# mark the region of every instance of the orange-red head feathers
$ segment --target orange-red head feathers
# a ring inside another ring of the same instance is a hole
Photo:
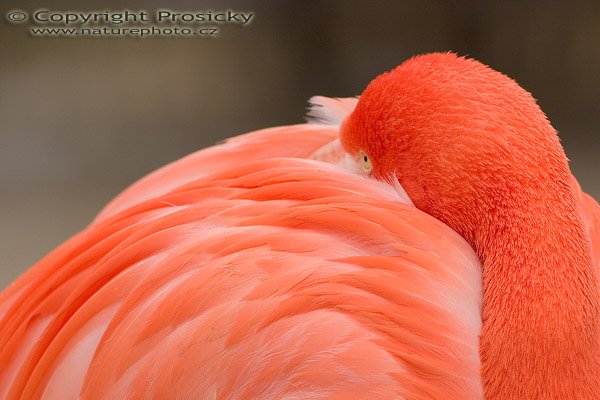
[[[551,173],[562,174],[561,179],[569,176],[567,162],[555,132],[531,95],[510,78],[474,60],[456,56],[451,53],[435,53],[415,57],[375,79],[362,94],[356,108],[342,126],[341,141],[347,151],[357,156],[360,151],[367,153],[375,177],[396,176],[417,207],[441,219],[468,237],[474,227],[462,225],[480,222],[480,216],[507,199],[507,194],[523,190]],[[467,209],[469,214],[457,216]]]

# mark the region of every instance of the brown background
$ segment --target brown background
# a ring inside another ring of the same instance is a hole
[[[600,2],[442,1],[211,1],[111,1],[65,2],[41,1],[5,1],[0,4],[0,173],[0,287],[89,222],[98,209],[129,183],[163,164],[229,136],[267,126],[302,122],[306,99],[313,95],[348,96],[359,94],[371,78],[417,53],[451,50],[475,57],[513,77],[536,97],[560,133],[574,171],[585,190],[600,198],[599,163],[596,156],[600,149]],[[30,38],[25,25],[10,25],[3,20],[6,11],[16,8],[30,12],[38,8],[100,10],[143,9],[151,12],[166,7],[177,10],[233,9],[254,11],[255,17],[250,27],[223,27],[219,39],[106,39]]]

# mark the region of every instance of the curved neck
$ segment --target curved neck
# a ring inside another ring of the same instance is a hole
[[[545,199],[543,195],[530,197],[526,204],[508,206],[491,214],[485,224],[488,228],[474,234],[474,246],[478,251],[483,263],[483,279],[484,299],[482,320],[483,324],[480,346],[483,380],[486,399],[556,399],[561,398],[596,399],[600,390],[600,315],[598,283],[591,253],[591,245],[585,231],[579,208],[572,190],[566,190],[563,195]]]

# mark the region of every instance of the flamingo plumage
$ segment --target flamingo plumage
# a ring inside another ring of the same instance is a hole
[[[393,399],[496,399],[597,398],[599,389],[598,274],[600,255],[600,208],[594,199],[582,192],[571,173],[556,134],[529,94],[510,79],[477,62],[450,54],[431,54],[413,58],[372,82],[358,100],[317,99],[316,123],[267,129],[239,136],[168,165],[132,185],[105,207],[90,225],[39,262],[0,293],[0,398],[13,399]],[[357,171],[344,166],[349,156]]]

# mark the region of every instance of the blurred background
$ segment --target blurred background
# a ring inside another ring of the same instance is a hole
[[[476,58],[516,79],[522,86],[533,93],[560,134],[574,172],[587,192],[600,199],[600,134],[600,2],[520,1],[489,2],[479,1],[262,1],[99,1],[31,1],[0,2],[0,170],[0,288],[91,221],[100,208],[126,186],[157,167],[230,136],[268,126],[302,123],[307,99],[316,94],[345,97],[359,94],[371,79],[413,55],[426,52],[450,50]],[[57,10],[146,10],[152,13],[161,8],[192,11],[233,9],[254,12],[254,20],[245,27],[222,25],[219,37],[211,39],[183,38],[31,38],[27,24],[10,24],[3,19],[8,10],[19,9],[29,12],[41,8]]]

